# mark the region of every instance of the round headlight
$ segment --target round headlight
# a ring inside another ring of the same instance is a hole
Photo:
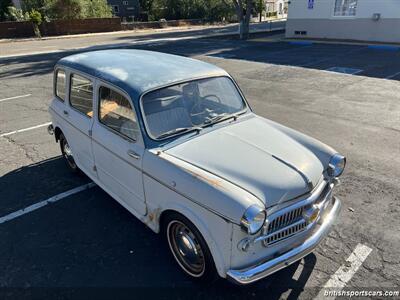
[[[328,175],[332,177],[336,177],[340,176],[343,172],[346,164],[346,158],[343,156],[339,154],[336,154],[332,156],[329,163],[328,171]]]
[[[241,225],[243,229],[244,230],[249,234],[253,235],[260,231],[264,224],[266,219],[266,211],[262,208],[256,205],[251,205],[245,212],[241,220]]]

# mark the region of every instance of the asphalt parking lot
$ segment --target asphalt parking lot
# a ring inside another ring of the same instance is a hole
[[[252,107],[256,113],[320,139],[346,155],[348,160],[348,165],[337,192],[344,205],[340,219],[327,239],[311,254],[301,261],[251,286],[238,287],[222,280],[209,285],[196,284],[183,275],[169,254],[162,238],[154,234],[98,187],[89,188],[29,213],[0,224],[0,295],[9,297],[41,295],[81,296],[85,293],[101,298],[116,295],[129,297],[133,295],[170,297],[180,295],[203,298],[218,297],[308,299],[318,296],[324,286],[341,267],[360,244],[371,250],[345,285],[345,289],[399,290],[400,276],[400,129],[400,50],[355,45],[290,43],[268,35],[260,35],[248,41],[240,41],[229,38],[211,38],[156,42],[132,47],[190,56],[222,66],[237,80]],[[62,52],[0,59],[0,218],[90,182],[86,177],[73,175],[67,169],[59,155],[59,147],[46,132],[46,125],[49,120],[47,110],[52,94],[52,69],[57,60],[73,52]],[[351,73],[355,75],[332,72],[327,69]]]

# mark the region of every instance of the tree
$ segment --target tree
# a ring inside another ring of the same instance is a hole
[[[255,0],[254,7],[255,5],[255,9],[259,14],[259,22],[262,22],[262,15],[264,10],[265,12],[265,7],[264,0]]]
[[[83,12],[82,1],[78,0],[56,0],[53,6],[52,7],[52,16],[58,19],[78,19],[83,17],[82,10]]]
[[[253,0],[230,0],[232,1],[235,8],[237,17],[239,22],[239,29],[240,39],[247,39],[249,36],[249,28],[250,18],[253,6]],[[225,5],[229,5],[229,0],[222,0],[227,4]]]
[[[7,20],[12,21],[26,21],[30,19],[29,14],[30,13],[25,13],[20,9],[15,8],[17,7],[11,6],[8,8]]]
[[[0,5],[0,21],[5,21],[7,20],[8,12],[8,8],[13,6],[13,4],[11,0],[1,0]]]
[[[57,0],[22,0],[21,3],[22,9],[24,13],[29,13],[33,11],[33,10],[38,11],[41,15],[43,21],[48,21],[53,18],[54,18],[53,13],[53,7],[56,1]]]
[[[213,21],[231,17],[234,11],[233,4],[227,5],[221,0],[141,0],[141,10],[147,12],[150,20],[155,20],[166,19],[170,20],[177,19],[204,19]]]
[[[106,0],[85,0],[87,1],[83,1],[83,16],[86,18],[103,18],[112,17],[112,9],[110,5],[109,6]]]
[[[235,9],[233,5],[233,3],[227,4],[229,3],[225,3],[221,0],[205,0],[206,9],[206,13],[205,17],[207,20],[214,21],[222,21],[227,19],[230,20],[233,16],[235,13]]]
[[[35,34],[39,39],[41,36],[40,30],[39,27],[42,22],[42,16],[40,12],[36,10],[33,9],[29,14],[29,20],[32,22]]]
[[[106,0],[43,0],[46,1],[54,1],[51,5],[51,18],[64,19],[71,19],[94,18],[101,18],[112,17],[112,11],[111,6],[109,6]]]

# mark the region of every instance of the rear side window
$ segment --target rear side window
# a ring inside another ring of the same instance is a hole
[[[58,69],[56,72],[56,89],[55,91],[56,95],[60,100],[65,101],[66,82],[66,78],[65,71]]]
[[[100,99],[99,106],[99,119],[101,123],[110,128],[118,133],[123,135],[133,140],[136,140],[138,135],[138,128],[136,116],[134,111],[127,98],[119,93],[109,88],[105,87],[100,87],[99,94]]]
[[[70,103],[72,107],[89,117],[93,117],[93,85],[91,81],[86,78],[76,74],[71,74],[70,95]]]

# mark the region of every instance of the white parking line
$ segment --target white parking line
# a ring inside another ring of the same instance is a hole
[[[43,127],[47,126],[51,124],[51,122],[47,122],[47,123],[42,124],[26,128],[13,131],[1,134],[0,133],[0,137],[2,137],[12,135],[18,133],[27,131]]]
[[[315,299],[334,299],[336,298],[331,296],[326,292],[333,291],[338,292],[342,290],[345,286],[347,282],[349,282],[354,275],[371,252],[373,250],[366,245],[358,244],[355,249],[351,254],[346,261],[347,263],[340,266],[340,267],[330,278],[326,283]]]
[[[27,95],[22,95],[8,98],[0,99],[0,102],[2,102],[15,99],[23,98],[31,96],[31,94],[25,94]]]
[[[399,75],[400,75],[400,72],[396,72],[398,73],[395,73],[386,77],[386,79],[391,79]]]
[[[36,210],[49,204],[54,203],[62,199],[77,193],[91,188],[95,186],[95,183],[92,182],[75,188],[57,195],[43,201],[34,204],[22,209],[9,214],[4,216],[0,218],[0,224],[4,223]]]

